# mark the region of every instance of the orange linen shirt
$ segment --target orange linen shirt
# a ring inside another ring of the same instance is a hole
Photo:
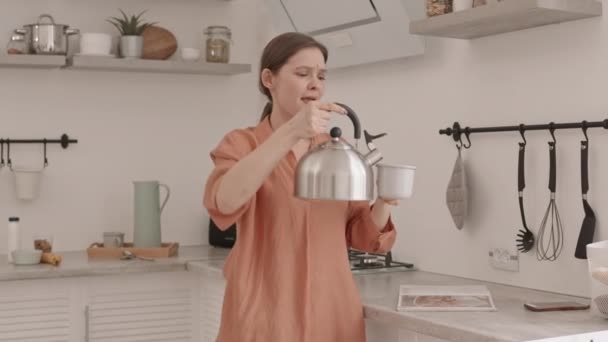
[[[294,179],[297,162],[293,153],[289,152],[278,164],[257,192],[238,210],[228,215],[219,212],[216,202],[218,186],[224,174],[237,162],[264,142],[273,132],[268,117],[254,127],[234,130],[227,134],[210,154],[215,166],[207,181],[203,201],[211,218],[222,229],[237,222],[237,241],[227,257],[223,272],[226,284],[218,342],[365,342],[365,329],[361,300],[350,269],[347,252],[348,247],[371,252],[385,252],[391,249],[397,236],[391,218],[382,230],[372,222],[369,202],[304,200],[294,197]],[[327,135],[319,135],[313,139],[312,147],[327,140]]]

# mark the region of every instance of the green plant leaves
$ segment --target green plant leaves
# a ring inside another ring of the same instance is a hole
[[[121,9],[118,10],[122,13],[122,18],[115,17],[113,16],[106,20],[113,25],[123,36],[132,35],[140,36],[147,27],[155,25],[158,22],[149,23],[143,22],[141,19],[142,15],[148,10],[143,11],[137,15],[132,15],[130,17]]]

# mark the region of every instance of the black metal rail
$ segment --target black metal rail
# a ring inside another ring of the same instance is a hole
[[[512,131],[518,131],[523,135],[524,131],[543,130],[549,130],[553,136],[553,131],[560,129],[583,129],[586,136],[586,128],[601,128],[608,129],[608,119],[601,121],[596,121],[590,122],[586,121],[566,123],[559,123],[551,122],[547,124],[539,124],[527,125],[523,124],[511,126],[483,127],[472,128],[467,126],[463,128],[457,121],[452,126],[444,129],[439,129],[439,134],[451,136],[454,140],[454,141],[462,143],[462,134],[465,134],[468,140],[469,135],[475,133],[501,132]],[[470,147],[470,139],[469,141],[469,145],[464,147]]]
[[[47,151],[47,144],[60,144],[62,148],[66,149],[70,144],[74,144],[79,141],[76,139],[71,139],[67,134],[63,134],[59,139],[49,139],[45,138],[41,139],[20,139],[0,138],[0,167],[5,166],[4,151],[4,145],[6,145],[7,155],[7,161],[5,165],[12,166],[12,163],[10,155],[10,146],[16,144],[42,144],[44,148],[44,166],[48,166]]]

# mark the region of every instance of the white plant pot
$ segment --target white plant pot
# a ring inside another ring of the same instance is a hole
[[[120,53],[121,57],[126,58],[141,58],[143,53],[143,36],[120,36]]]

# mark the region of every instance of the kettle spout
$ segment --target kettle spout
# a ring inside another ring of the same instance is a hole
[[[370,165],[372,166],[376,164],[381,161],[383,157],[380,151],[376,149],[372,149],[371,151],[364,156],[365,161]]]
[[[376,135],[372,135],[368,133],[368,132],[364,130],[365,140],[366,140],[366,144],[370,152],[364,156],[365,161],[370,165],[374,165],[381,161],[383,158],[382,154],[377,150],[375,146],[372,142],[375,139],[382,137],[386,135],[386,133]]]

